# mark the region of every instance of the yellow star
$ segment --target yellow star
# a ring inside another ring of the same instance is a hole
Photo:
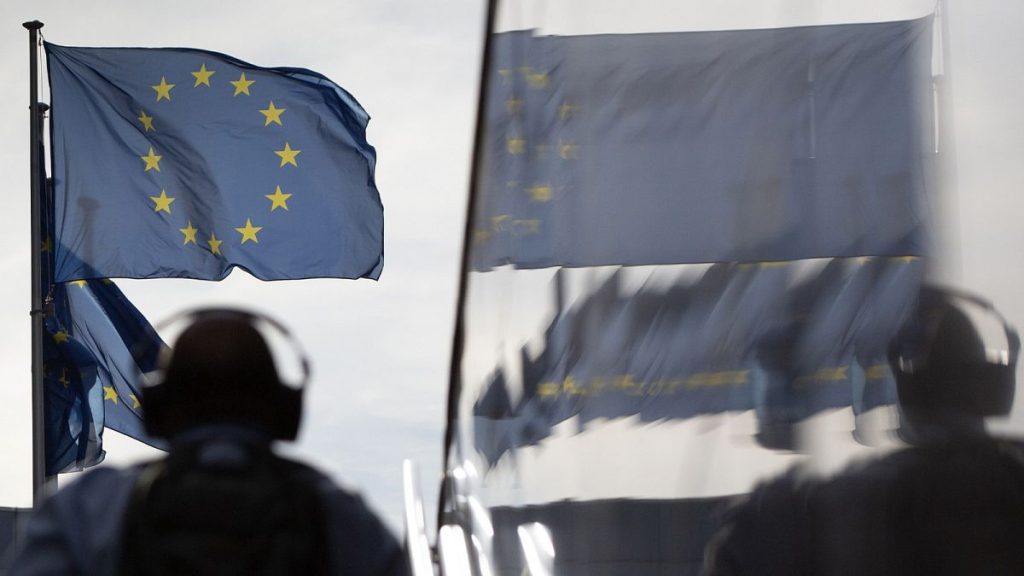
[[[543,72],[528,72],[526,76],[527,81],[531,88],[540,89],[547,87],[549,83],[549,79],[547,74]]]
[[[79,287],[84,287],[87,285],[87,281],[83,279],[78,279],[80,280],[76,280],[69,282],[69,283]]]
[[[558,146],[559,150],[559,156],[564,160],[577,159],[577,152],[578,145],[569,143],[565,143],[560,141]]]
[[[288,211],[287,200],[293,195],[289,193],[282,193],[280,186],[277,186],[274,194],[270,195],[266,195],[264,196],[272,201],[271,211],[273,211],[280,207]]]
[[[559,115],[561,119],[566,119],[575,114],[578,110],[579,106],[567,103],[563,103],[559,108]]]
[[[244,72],[242,72],[238,80],[234,81],[229,81],[235,88],[233,96],[236,96],[243,93],[250,96],[249,89],[250,85],[256,81],[248,80],[246,78]]]
[[[268,126],[272,122],[282,126],[280,115],[287,109],[280,108],[276,108],[273,102],[271,100],[267,109],[259,110],[265,117],[265,126]]]
[[[139,157],[145,161],[145,171],[150,171],[148,170],[154,169],[159,172],[160,171],[159,164],[160,160],[162,159],[162,155],[155,155],[154,150],[150,146],[148,155]]]
[[[550,186],[543,185],[539,185],[530,188],[527,190],[530,195],[532,200],[538,202],[546,202],[551,200],[552,194],[552,190]]]
[[[163,99],[170,101],[170,90],[176,85],[172,84],[168,84],[165,79],[163,76],[159,85],[151,86],[156,91],[157,95],[157,102]]]
[[[51,238],[47,237],[42,243],[41,252],[46,253],[50,252],[53,246]]]
[[[220,246],[222,243],[222,241],[216,238],[214,233],[211,233],[210,239],[207,241],[210,247],[211,253],[215,255],[221,255]]]
[[[165,190],[161,190],[161,193],[159,197],[149,197],[155,203],[154,212],[164,211],[169,214],[171,213],[170,206],[175,200],[175,198],[167,196]]]
[[[519,155],[524,153],[526,143],[524,139],[516,137],[510,137],[506,139],[506,148],[508,153],[514,155]]]
[[[69,339],[69,334],[63,329],[52,335],[53,339],[57,344],[66,343]]]
[[[153,124],[153,118],[145,113],[145,111],[140,111],[140,115],[138,118],[143,125],[145,132],[151,131],[155,131]]]
[[[296,156],[302,151],[291,149],[289,143],[286,142],[284,149],[275,151],[275,152],[281,159],[280,167],[284,167],[287,163],[297,167]]]
[[[503,214],[499,215],[490,217],[491,227],[494,231],[504,231],[504,223],[511,219],[511,216],[507,214]]]
[[[513,97],[509,97],[505,102],[506,108],[509,114],[516,114],[522,109],[523,105],[523,100]]]
[[[103,386],[104,394],[104,400],[111,400],[115,405],[118,404],[118,395],[114,387],[110,386]]]
[[[242,238],[241,243],[243,244],[250,240],[258,244],[257,234],[263,227],[256,227],[252,225],[251,221],[247,218],[245,227],[241,228],[235,228],[235,230],[242,234]]]
[[[205,85],[210,88],[210,78],[216,71],[207,71],[204,62],[201,66],[200,70],[192,72],[191,73],[195,78],[195,82],[194,87],[198,87],[201,85]]]
[[[61,372],[61,376],[59,377],[58,382],[62,384],[67,389],[71,381],[68,377],[68,373],[67,368],[62,368]]]
[[[183,245],[190,243],[197,244],[196,239],[196,234],[198,230],[192,226],[191,221],[189,220],[186,228],[178,229],[184,236],[184,240]]]
[[[141,407],[141,403],[135,394],[129,394],[129,398],[131,399],[132,403],[132,408],[137,410]]]

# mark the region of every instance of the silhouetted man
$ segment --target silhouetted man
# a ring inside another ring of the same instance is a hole
[[[182,319],[189,322],[152,386],[143,389],[147,433],[170,441],[169,455],[162,460],[126,469],[101,468],[93,470],[49,499],[28,523],[24,546],[11,568],[11,574],[325,574],[376,575],[407,574],[407,565],[400,545],[360,498],[343,490],[313,468],[275,455],[270,446],[274,440],[292,441],[296,437],[301,416],[302,392],[309,373],[305,358],[285,329],[269,318],[236,310],[211,309],[190,313]],[[304,372],[301,383],[282,382],[262,331],[275,330],[294,346]]]
[[[986,435],[984,417],[1009,413],[1013,402],[1019,341],[1016,333],[989,304],[968,294],[926,287],[921,293],[917,310],[890,345],[889,361],[896,378],[900,412],[900,435],[910,446],[876,460],[853,466],[832,479],[806,479],[793,472],[758,487],[746,502],[734,510],[708,550],[707,572],[713,576],[756,574],[859,574],[995,575],[1024,574],[1024,457],[1017,444]]]

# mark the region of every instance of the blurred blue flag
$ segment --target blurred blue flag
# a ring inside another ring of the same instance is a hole
[[[55,281],[115,277],[143,278],[174,277],[220,280],[237,265],[264,280],[319,277],[378,278],[383,264],[383,210],[374,180],[375,151],[364,138],[368,115],[350,94],[317,72],[294,68],[260,68],[219,53],[190,49],[74,48],[46,44],[52,103]]]
[[[927,249],[923,229],[933,177],[931,40],[932,17],[909,21],[758,30],[542,37],[529,30],[494,35],[487,96],[483,106],[485,136],[478,152],[472,259],[476,271],[510,264],[519,268],[789,260],[827,257],[920,255]]]

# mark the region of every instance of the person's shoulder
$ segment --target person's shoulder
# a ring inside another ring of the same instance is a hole
[[[761,482],[754,487],[747,500],[748,504],[760,511],[781,506],[787,509],[801,508],[807,505],[807,502],[821,483],[821,478],[804,466],[798,465],[792,467],[782,474]]]
[[[68,484],[67,489],[71,489],[77,486],[81,487],[115,485],[127,483],[133,483],[138,476],[141,470],[146,464],[140,464],[132,466],[124,467],[105,466],[92,468],[81,473],[81,477]]]
[[[311,487],[322,496],[331,500],[338,499],[346,501],[361,501],[361,497],[355,491],[343,487],[328,475],[314,466],[296,459],[278,456],[289,467],[291,476],[298,481]]]
[[[47,501],[57,505],[75,503],[81,505],[89,505],[98,501],[97,495],[108,494],[112,497],[126,494],[135,482],[142,468],[140,465],[125,468],[109,467],[97,467],[81,473],[79,477],[73,479],[51,496]]]
[[[406,573],[403,549],[390,530],[357,492],[343,487],[319,470],[309,465],[294,460],[286,459],[292,469],[293,477],[314,488],[322,503],[323,517],[329,540],[332,544],[333,562],[338,573],[379,576]]]
[[[382,525],[377,515],[373,512],[360,494],[356,490],[344,487],[320,470],[308,465],[292,461],[296,476],[302,478],[304,482],[313,487],[324,503],[329,513],[336,516],[344,516],[350,521],[360,521]]]
[[[811,512],[815,491],[819,488],[820,480],[806,468],[797,465],[780,476],[759,483],[750,494],[740,500],[727,512],[719,531],[707,548],[705,573],[715,576],[764,573],[768,566],[773,573],[797,574],[810,574],[808,550],[813,519]]]

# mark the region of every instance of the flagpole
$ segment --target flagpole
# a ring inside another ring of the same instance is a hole
[[[462,390],[461,368],[463,347],[465,338],[464,327],[465,320],[464,309],[467,298],[468,277],[471,266],[471,253],[478,181],[480,174],[480,154],[485,136],[486,106],[488,94],[492,40],[497,12],[498,0],[488,0],[485,18],[483,49],[472,162],[470,173],[470,189],[467,203],[459,284],[456,305],[456,315],[450,366],[445,435],[444,440],[442,465],[445,476],[451,455],[452,444],[457,434],[455,428],[458,415],[458,406]],[[445,517],[445,498],[444,483],[442,483],[438,511],[438,531],[444,523]]]
[[[938,50],[938,69],[933,72],[933,99],[935,128],[933,153],[937,163],[937,169],[939,198],[937,219],[941,227],[938,238],[941,257],[936,268],[931,271],[933,281],[956,284],[961,282],[963,274],[960,215],[960,193],[958,183],[954,117],[953,88],[950,64],[950,42],[948,0],[939,0],[937,4],[938,25],[934,31],[939,37],[938,46],[932,47]]]
[[[31,252],[31,309],[30,313],[32,324],[31,349],[32,357],[31,368],[32,372],[33,504],[38,507],[55,485],[55,478],[46,475],[45,454],[44,402],[42,344],[43,330],[43,306],[41,276],[42,265],[41,212],[40,204],[42,183],[40,178],[42,162],[41,153],[42,119],[43,109],[38,101],[38,49],[39,31],[44,25],[38,20],[22,24],[29,32],[30,104],[30,124]]]

